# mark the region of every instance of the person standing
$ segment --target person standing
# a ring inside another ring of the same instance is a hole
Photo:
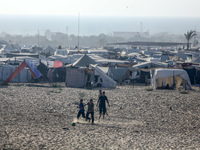
[[[91,113],[92,123],[93,125],[94,121],[94,104],[92,99],[91,98],[89,103],[87,103],[88,107],[88,108],[86,116],[86,122],[88,118],[90,123],[89,113],[90,115]]]
[[[105,96],[105,92],[104,90],[101,96],[100,96],[98,100],[97,105],[99,104],[99,112],[100,116],[99,114],[99,120],[101,117],[102,112],[103,114],[103,120],[106,112],[106,101],[108,105],[110,108],[109,102],[107,98],[107,96]]]
[[[83,103],[83,99],[81,99],[79,105],[78,103],[79,107],[78,105],[79,111],[77,117],[78,120],[81,114],[83,118],[85,118],[85,114],[84,110],[85,112],[84,107],[85,105]]]
[[[100,88],[98,98],[99,99],[102,94],[102,90]]]

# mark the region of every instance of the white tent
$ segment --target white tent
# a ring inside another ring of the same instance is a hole
[[[139,63],[137,64],[132,66],[133,69],[150,68],[163,67],[164,68],[168,67],[168,64],[167,63],[159,62],[151,62],[153,61],[149,62],[151,61],[147,62]]]
[[[172,84],[175,83],[176,85],[176,89],[178,89],[182,83],[186,90],[190,90],[192,89],[189,77],[186,71],[182,69],[154,69],[156,70],[151,70],[151,84],[154,89],[156,89],[158,87],[166,86],[168,84],[170,86],[174,85]]]
[[[116,86],[116,82],[102,71],[97,65],[93,65],[91,64],[90,66],[93,70],[94,68],[94,75],[99,76],[102,80],[101,85],[102,83],[102,87],[107,88],[115,88]]]

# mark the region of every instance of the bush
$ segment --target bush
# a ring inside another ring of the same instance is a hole
[[[85,93],[83,92],[79,92],[78,91],[79,99],[83,99],[85,97]]]

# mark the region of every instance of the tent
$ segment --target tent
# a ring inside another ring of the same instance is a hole
[[[121,80],[119,79],[124,80],[126,76],[127,68],[109,68],[108,72],[108,76],[112,78],[114,80],[118,82],[120,81]]]
[[[151,83],[153,88],[156,88],[168,85],[171,86],[174,84],[176,84],[176,88],[177,90],[180,86],[182,82],[183,86],[185,86],[185,89],[192,89],[189,77],[186,71],[182,69],[158,69],[154,70],[151,70]]]
[[[195,67],[196,71],[195,79],[196,83],[194,83],[200,85],[200,67]]]
[[[191,62],[195,63],[200,63],[200,56],[198,57]]]
[[[45,54],[49,53],[50,55],[54,55],[54,53],[56,50],[50,46],[46,47],[42,52],[47,53]]]
[[[195,77],[196,71],[195,67],[191,67],[193,66],[189,67],[184,67],[183,69],[187,72],[190,79],[191,84],[194,84],[195,82]]]
[[[66,68],[66,86],[69,87],[82,88],[86,86],[86,69],[84,68],[72,68],[68,67],[70,68]]]
[[[108,88],[115,88],[116,86],[116,82],[102,71],[97,65],[90,65],[90,66],[94,71],[94,76],[97,77],[98,77],[98,78],[95,84],[98,84],[99,81],[101,83],[101,87]]]
[[[89,81],[91,85],[92,80],[91,82],[90,80],[92,79],[92,72],[91,74],[89,67],[90,64],[96,64],[96,62],[87,55],[85,54],[75,62],[72,64],[66,66],[66,80],[65,80],[67,88],[68,87],[73,87],[82,88],[88,85],[87,84]]]
[[[156,68],[161,67],[165,68],[169,66],[168,65],[167,63],[159,62],[149,62],[151,61],[148,62],[140,63],[132,66],[133,69],[136,69],[147,68],[145,69],[150,68]]]
[[[186,71],[182,69],[154,69],[156,70],[151,70],[151,85],[154,89],[168,85],[169,85],[169,87],[173,86],[174,84],[176,85],[176,89],[178,89],[182,83],[186,90],[190,90],[192,89],[189,77]]]
[[[37,68],[35,68],[33,64],[30,62],[26,60],[24,60],[17,68],[4,82],[4,84],[7,84],[8,83],[16,77],[26,66],[28,67],[34,79],[40,78],[42,75]]]
[[[82,57],[72,64],[73,67],[89,67],[90,64],[98,64],[96,62],[87,55],[86,54],[82,56]]]
[[[13,82],[20,83],[24,83],[31,82],[32,80],[31,74],[28,68],[26,68],[22,70],[12,81]],[[12,73],[13,72],[15,71],[18,66],[16,65],[2,65],[4,66],[0,66],[0,81],[2,81],[2,82],[6,80]]]

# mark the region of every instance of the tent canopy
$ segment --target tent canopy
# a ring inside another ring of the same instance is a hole
[[[116,86],[116,82],[106,74],[96,65],[90,65],[90,66],[94,71],[94,75],[96,75],[100,77],[101,79],[102,77],[102,84],[101,82],[102,86],[102,87],[107,88],[115,88]]]
[[[96,62],[87,55],[86,54],[84,55],[79,59],[75,62],[74,62],[72,66],[77,67],[86,67],[90,65],[91,64],[98,64]]]
[[[150,68],[163,67],[165,68],[169,66],[168,65],[167,63],[159,62],[149,62],[151,61],[148,62],[140,63],[132,66],[133,69]]]
[[[176,87],[177,89],[180,85],[183,79],[185,83],[185,87],[188,91],[188,89],[192,89],[189,77],[186,71],[182,69],[154,69],[156,70],[151,70],[151,84],[154,89],[158,87],[159,86],[161,86],[161,84],[164,79],[166,80],[166,84],[169,83],[174,82],[172,81],[174,77],[174,79],[176,83]]]

